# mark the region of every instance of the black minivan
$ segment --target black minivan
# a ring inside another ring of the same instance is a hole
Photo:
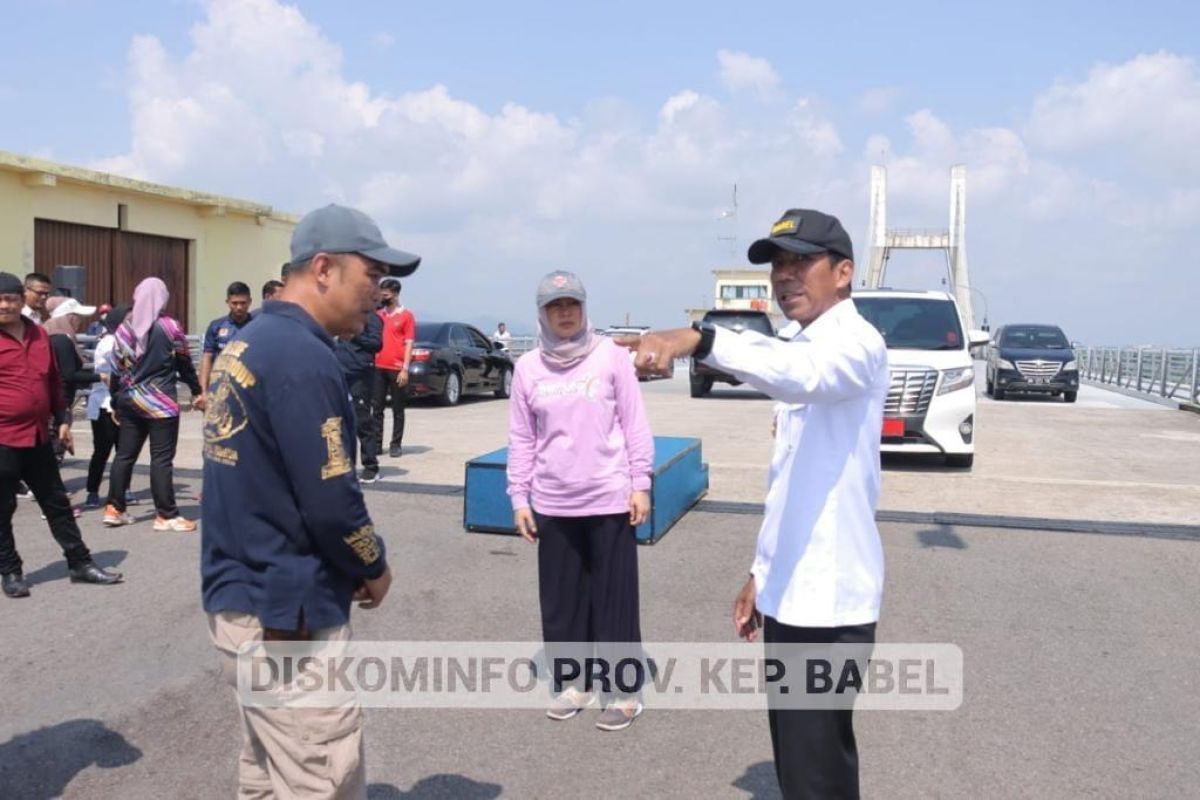
[[[1078,367],[1075,355],[1068,339],[1058,326],[1044,324],[1015,324],[1003,326],[995,333],[987,349],[986,386],[987,394],[1001,401],[1010,393],[1037,393],[1063,397],[1068,404],[1076,401],[1079,385]]]

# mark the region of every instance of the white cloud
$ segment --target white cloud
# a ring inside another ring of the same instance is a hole
[[[1120,157],[1122,150],[1135,155],[1142,163],[1168,170],[1186,170],[1194,175],[1200,172],[1200,150],[1196,146],[1196,135],[1200,128],[1200,75],[1193,59],[1165,52],[1139,56],[1120,65],[1101,64],[1094,67],[1083,82],[1060,81],[1036,98],[1028,128],[1030,141],[1049,151],[1070,156],[1097,150]]]
[[[890,111],[902,96],[903,92],[897,87],[874,87],[865,91],[859,98],[857,104],[858,109],[861,113],[871,116],[880,116]]]
[[[767,97],[773,94],[780,84],[780,77],[766,59],[755,57],[743,52],[733,51],[723,49],[718,51],[719,76],[723,84],[732,91],[750,90],[762,97]]]
[[[723,49],[715,57],[724,86],[767,103],[721,100],[682,86],[647,114],[616,98],[596,98],[572,119],[510,99],[493,111],[464,100],[443,84],[403,93],[345,78],[340,48],[296,9],[270,0],[209,0],[185,50],[171,53],[154,37],[138,37],[130,45],[128,71],[132,137],[127,151],[96,162],[102,169],[269,202],[297,213],[331,200],[359,205],[373,214],[397,245],[423,254],[425,266],[405,288],[410,300],[429,316],[477,318],[489,312],[527,329],[532,285],[543,272],[568,265],[588,277],[599,324],[629,312],[641,323],[678,324],[683,306],[711,292],[709,270],[729,258],[724,237],[733,227],[713,218],[738,183],[740,249],[784,208],[800,204],[835,210],[857,237],[865,225],[867,166],[887,154],[893,219],[897,224],[945,225],[949,166],[967,163],[972,267],[987,288],[995,322],[1004,306],[1005,280],[1045,277],[1027,257],[1031,250],[1056,258],[1055,280],[1068,289],[1086,264],[1089,291],[1101,292],[1105,281],[1128,280],[1126,242],[1156,242],[1169,254],[1191,244],[1200,208],[1200,188],[1186,164],[1172,173],[1161,166],[1190,156],[1196,72],[1192,62],[1162,53],[1096,69],[1080,84],[1058,84],[1030,101],[1029,125],[950,124],[933,109],[913,109],[904,119],[908,134],[846,137],[819,101],[786,92],[776,71],[765,60]],[[1178,130],[1159,130],[1141,99],[1118,114],[1104,109],[1134,90],[1150,93]],[[1108,158],[1085,160],[1076,151],[1088,148],[1127,159],[1126,174],[1108,174]],[[1087,320],[1113,314],[1130,289],[1124,285],[1120,296],[1092,302]],[[1125,237],[1118,242],[1091,243],[1098,224]],[[887,115],[883,88],[873,107]],[[1026,291],[1013,285],[1014,305]]]

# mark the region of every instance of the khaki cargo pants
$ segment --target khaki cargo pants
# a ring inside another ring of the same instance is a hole
[[[335,708],[282,708],[240,707],[243,733],[243,745],[239,760],[239,798],[366,798],[366,782],[360,708],[356,705]],[[243,642],[262,640],[262,626],[255,616],[239,613],[221,612],[209,615],[210,636],[220,655],[223,678],[237,691],[237,652]],[[349,625],[313,631],[314,640],[347,641],[351,635]]]

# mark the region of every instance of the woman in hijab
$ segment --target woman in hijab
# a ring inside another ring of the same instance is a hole
[[[116,444],[118,430],[113,418],[109,382],[111,371],[109,360],[115,341],[115,330],[129,317],[131,306],[120,306],[108,311],[101,320],[102,334],[95,346],[93,360],[95,370],[100,379],[93,385],[88,397],[86,410],[93,434],[93,453],[90,460],[87,479],[85,508],[100,508],[99,490],[109,458]]]
[[[151,465],[151,491],[157,513],[152,527],[157,531],[194,532],[197,524],[178,515],[173,486],[173,461],[177,446],[181,411],[176,392],[176,383],[181,380],[188,385],[194,398],[200,398],[202,393],[184,330],[180,323],[164,313],[170,293],[161,279],[151,276],[135,287],[133,308],[129,320],[118,326],[109,358],[113,409],[119,428],[116,457],[111,471],[108,502],[103,521],[106,526],[115,527],[132,523],[132,518],[126,512],[126,496],[135,463],[147,438],[150,443]],[[202,402],[198,400],[192,404],[201,411]]]
[[[589,657],[591,653],[567,652],[566,643],[594,646],[611,665],[621,659],[610,656],[614,648],[637,648],[630,655],[640,658],[640,622],[635,527],[648,518],[654,446],[634,368],[627,351],[594,333],[586,312],[586,292],[577,275],[559,270],[542,279],[537,294],[539,345],[519,360],[514,372],[509,425],[508,492],[513,504],[515,527],[527,541],[538,544],[539,590],[542,624],[548,659]],[[596,725],[603,730],[622,730],[642,712],[639,684],[609,697]],[[553,720],[567,720],[597,700],[590,686],[566,685],[555,669],[555,698],[546,714]]]

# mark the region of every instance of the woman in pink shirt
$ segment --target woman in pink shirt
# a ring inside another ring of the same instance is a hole
[[[508,492],[513,504],[515,525],[526,541],[538,543],[539,590],[543,632],[548,659],[589,657],[591,652],[570,651],[566,644],[593,645],[610,665],[625,655],[641,656],[635,527],[648,519],[654,446],[634,368],[627,351],[593,332],[586,311],[586,292],[577,275],[559,270],[544,277],[538,287],[539,346],[517,361],[510,405]],[[626,729],[642,711],[637,685],[616,686],[596,725],[605,731]],[[556,698],[547,713],[551,719],[567,720],[598,699],[589,686],[566,685],[570,672],[554,670]]]

